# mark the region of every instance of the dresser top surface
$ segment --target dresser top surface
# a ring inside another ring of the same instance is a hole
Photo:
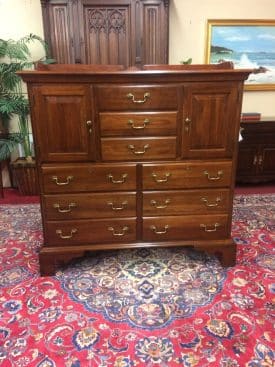
[[[39,65],[37,69],[33,70],[24,70],[17,73],[27,82],[48,80],[51,81],[56,80],[65,82],[64,77],[76,81],[88,81],[97,81],[99,77],[101,81],[105,79],[110,82],[120,81],[134,81],[143,80],[180,82],[183,81],[199,81],[200,79],[212,81],[229,80],[235,80],[242,81],[246,79],[253,70],[251,69],[235,69],[228,63],[224,64],[216,64],[172,65],[145,65],[142,69],[132,68],[125,69],[122,65],[94,65],[72,64],[63,64]]]

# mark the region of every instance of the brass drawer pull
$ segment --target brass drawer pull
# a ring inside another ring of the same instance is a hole
[[[120,184],[125,182],[128,175],[129,174],[124,173],[126,174],[122,174],[121,179],[117,180],[115,180],[112,174],[108,174],[107,177],[109,180],[111,182],[115,184]]]
[[[124,226],[121,231],[122,232],[116,232],[116,230],[112,227],[108,227],[108,230],[112,232],[113,236],[124,236],[129,229],[129,227],[128,226]]]
[[[116,205],[112,202],[108,202],[107,204],[111,207],[111,209],[115,211],[119,211],[125,209],[127,207],[128,201],[123,201],[120,206]]]
[[[131,99],[132,102],[137,104],[141,104],[146,102],[148,98],[149,99],[150,98],[150,94],[151,93],[148,92],[144,93],[143,98],[142,100],[136,100],[134,95],[132,93],[128,93],[127,96],[128,99]]]
[[[166,225],[164,226],[164,230],[157,230],[156,226],[152,225],[151,224],[150,229],[156,234],[160,234],[158,235],[166,234],[169,227],[170,226]]]
[[[221,201],[221,199],[222,198],[218,197],[215,199],[215,203],[209,203],[207,198],[201,198],[201,202],[202,201],[204,202],[206,207],[217,207]]]
[[[77,206],[76,203],[72,203],[74,202],[68,204],[68,208],[62,208],[61,209],[60,204],[56,203],[53,204],[53,208],[57,209],[58,212],[63,213],[71,212],[71,209],[76,207]]]
[[[158,204],[155,200],[151,200],[150,203],[153,206],[158,209],[163,209],[167,208],[168,204],[170,203],[170,199],[166,199],[164,202],[164,204]]]
[[[206,178],[210,181],[215,181],[220,180],[223,175],[223,171],[221,170],[220,170],[217,172],[217,176],[213,176],[211,177],[208,171],[204,171],[204,174],[208,177]]]
[[[70,235],[63,235],[62,230],[58,229],[57,231],[56,229],[56,234],[59,235],[60,238],[63,239],[71,239],[73,236],[73,234],[77,233],[77,229],[76,228],[72,228],[70,232]]]
[[[58,177],[56,176],[52,176],[52,182],[53,180],[56,184],[57,185],[61,186],[63,185],[67,185],[73,180],[74,176],[67,176],[66,181],[62,182],[60,182],[58,181]]]
[[[165,173],[164,178],[158,178],[157,179],[158,175],[154,173],[152,173],[152,177],[154,178],[155,182],[159,183],[163,183],[168,181],[168,179],[171,175],[171,173]]]
[[[253,165],[257,165],[258,163],[258,159],[257,155],[255,155],[253,161]]]
[[[129,119],[131,120],[128,120],[128,124],[130,125],[132,129],[144,129],[146,126],[147,125],[150,123],[149,119],[144,119],[143,124],[144,125],[137,125],[137,126],[135,125],[133,120]]]
[[[140,150],[135,151],[135,146],[133,145],[128,145],[128,149],[130,149],[131,150],[133,154],[138,155],[143,155],[150,146],[148,145],[150,144],[146,144],[145,146],[144,144],[143,150],[138,151]]]
[[[200,224],[200,227],[204,229],[205,232],[213,232],[217,231],[217,228],[221,226],[220,225],[219,223],[215,223],[212,227],[213,228],[211,228],[204,224]]]

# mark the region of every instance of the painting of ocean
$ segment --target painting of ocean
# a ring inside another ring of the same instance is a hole
[[[235,68],[246,68],[259,70],[257,72],[251,74],[245,84],[275,84],[275,20],[273,25],[264,26],[260,25],[249,25],[229,24],[225,25],[213,24],[211,30],[209,61],[211,63],[216,63],[222,61],[232,61]]]
[[[252,74],[249,77],[246,83],[250,83],[255,84],[255,83],[262,84],[270,83],[275,84],[275,52],[265,53],[267,52],[233,52],[228,54],[224,53],[223,54],[215,53],[211,53],[211,63],[216,63],[221,60],[232,61],[234,64],[235,68],[248,68],[257,69],[262,67],[266,70],[264,73]]]

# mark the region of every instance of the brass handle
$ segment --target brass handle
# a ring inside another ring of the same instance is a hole
[[[163,209],[167,208],[168,204],[170,203],[170,199],[166,199],[164,202],[164,204],[158,204],[155,200],[151,200],[150,203],[152,206],[156,206],[154,207],[158,209]]]
[[[71,212],[71,209],[77,206],[76,203],[72,203],[74,202],[68,204],[68,208],[62,208],[61,209],[60,204],[56,203],[53,204],[53,208],[57,209],[58,212],[63,213]]]
[[[205,176],[206,175],[208,180],[211,181],[215,181],[220,180],[223,175],[223,171],[221,170],[217,172],[217,176],[213,176],[211,177],[208,171],[204,171]]]
[[[56,183],[56,185],[62,186],[60,185],[67,185],[73,180],[74,176],[67,176],[66,181],[62,182],[60,182],[58,181],[58,177],[56,176],[52,176],[52,180]]]
[[[158,175],[154,173],[152,173],[152,177],[154,178],[155,182],[159,183],[163,183],[168,181],[168,179],[171,175],[171,173],[165,173],[164,178],[158,178],[157,179]]]
[[[151,93],[147,92],[145,94],[144,92],[143,99],[141,100],[136,100],[134,95],[132,93],[128,93],[127,96],[127,98],[132,100],[133,103],[141,104],[146,102],[148,98],[149,99],[150,98],[150,94]]]
[[[112,174],[108,174],[107,177],[109,180],[110,181],[115,184],[120,184],[125,182],[128,175],[129,174],[124,173],[126,174],[122,174],[121,178],[122,177],[120,180],[115,180]]]
[[[62,230],[58,229],[57,231],[56,229],[56,234],[59,235],[60,238],[63,239],[69,239],[73,237],[73,234],[77,233],[77,229],[73,228],[72,228],[70,232],[70,235],[63,235]]]
[[[116,232],[116,230],[112,227],[108,227],[108,230],[112,232],[113,236],[124,236],[125,234],[129,229],[129,227],[128,226],[124,226],[121,231],[122,232]]]
[[[262,165],[263,163],[263,159],[262,155],[259,155],[258,160],[258,165]]]
[[[217,231],[217,229],[220,225],[219,223],[215,223],[212,227],[213,228],[208,228],[208,226],[204,224],[200,224],[200,227],[204,229],[205,232],[213,232]]]
[[[187,117],[185,120],[185,131],[189,131],[190,126],[192,121],[191,120],[191,119]]]
[[[127,148],[131,150],[133,154],[138,155],[143,155],[150,146],[148,145],[150,144],[146,144],[145,146],[144,144],[143,150],[135,150],[135,146],[134,145],[130,145],[126,146],[129,147]]]
[[[166,225],[164,226],[164,230],[157,230],[156,226],[152,225],[151,224],[150,229],[156,234],[160,234],[158,235],[166,234],[169,227],[170,226]]]
[[[258,163],[258,159],[257,155],[255,155],[253,161],[253,165],[257,165]]]
[[[151,122],[150,121],[149,119],[144,119],[143,124],[144,125],[138,125],[136,126],[133,120],[129,119],[131,120],[128,120],[128,124],[130,125],[132,129],[144,129],[146,126],[147,125]]]
[[[112,210],[117,211],[123,210],[125,207],[126,209],[126,207],[128,203],[128,201],[123,201],[120,206],[116,205],[112,202],[111,202],[106,203],[111,207]]]
[[[88,120],[86,123],[86,124],[89,128],[89,130],[88,130],[91,135],[92,131],[92,121]]]
[[[207,198],[201,198],[201,202],[202,200],[205,204],[205,206],[210,207],[216,207],[220,204],[218,203],[221,202],[221,198],[219,197],[218,196],[215,200],[215,203],[209,203]]]

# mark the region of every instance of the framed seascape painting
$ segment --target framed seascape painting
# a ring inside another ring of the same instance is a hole
[[[245,83],[245,90],[275,90],[275,20],[208,20],[207,25],[206,58],[206,63],[216,63],[224,61],[229,61],[233,62],[235,68],[240,68],[253,69],[254,71]]]

